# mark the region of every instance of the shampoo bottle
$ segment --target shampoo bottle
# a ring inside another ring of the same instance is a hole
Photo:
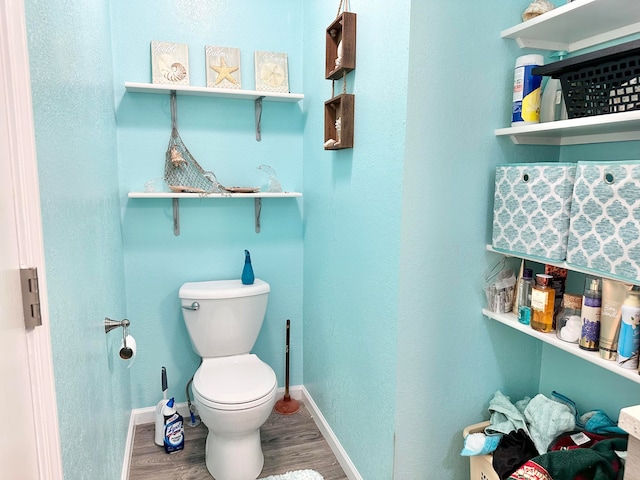
[[[166,453],[173,453],[183,449],[184,447],[184,435],[183,418],[177,411],[174,405],[174,398],[171,398],[163,408],[164,426],[164,448]]]
[[[551,332],[553,325],[553,321],[555,294],[555,290],[549,286],[553,276],[546,274],[536,274],[536,285],[532,288],[531,303],[532,313],[531,326],[534,330],[546,333]]]
[[[245,260],[244,267],[242,272],[241,281],[242,279],[242,284],[249,285],[253,284],[255,279],[254,274],[251,263],[250,252],[247,250],[245,250]]]
[[[540,122],[547,122],[560,120],[564,120],[568,118],[566,106],[562,92],[560,79],[550,77],[547,82],[545,87],[542,93],[540,109]],[[552,57],[556,57],[561,61],[568,52],[560,51],[550,55]]]

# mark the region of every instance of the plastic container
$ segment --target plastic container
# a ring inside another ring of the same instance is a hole
[[[484,455],[470,456],[470,480],[501,480],[493,468],[492,463],[492,454]],[[465,437],[471,433],[481,433],[489,425],[489,421],[467,426],[463,431],[463,437]]]
[[[183,449],[184,447],[184,433],[183,418],[177,411],[174,405],[174,398],[171,398],[163,408],[164,426],[164,446],[165,452],[171,454]]]
[[[517,301],[518,301],[517,317],[519,322],[526,325],[529,325],[531,320],[531,299],[532,289],[534,285],[533,274],[531,269],[523,269],[523,275],[518,285]]]
[[[540,118],[541,90],[542,76],[532,74],[534,68],[544,65],[544,60],[542,55],[536,54],[522,55],[516,59],[514,74],[512,114],[512,126],[539,123]]]
[[[560,79],[551,77],[548,80],[542,92],[540,110],[540,122],[548,122],[568,119],[567,110],[562,91],[562,87]],[[551,57],[555,57],[561,60],[566,56],[567,52],[562,51],[551,54]]]
[[[562,307],[559,312],[556,321],[556,334],[559,339],[571,343],[578,343],[581,333],[582,320],[581,318],[582,296],[573,294],[565,293],[563,296]]]
[[[640,291],[630,291],[626,293],[624,302],[621,308],[621,324],[618,345],[618,349],[617,364],[623,368],[630,369],[634,369],[638,368],[638,357],[640,345]]]

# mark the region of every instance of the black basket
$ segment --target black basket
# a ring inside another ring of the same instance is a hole
[[[531,72],[535,75],[549,76],[560,79],[567,110],[568,118],[585,117],[636,110],[640,110],[640,39],[561,61],[535,68]]]

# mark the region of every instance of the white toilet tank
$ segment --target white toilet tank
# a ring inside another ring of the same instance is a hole
[[[195,352],[202,358],[217,357],[250,353],[258,336],[264,319],[270,287],[268,283],[256,278],[252,285],[243,285],[240,280],[230,280],[195,282],[189,282],[182,285],[179,292],[184,320]]]

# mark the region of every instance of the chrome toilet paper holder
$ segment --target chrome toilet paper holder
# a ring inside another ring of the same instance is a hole
[[[121,327],[123,328],[123,345],[119,352],[119,356],[124,360],[128,360],[134,355],[133,349],[128,346],[126,340],[129,334],[129,330],[130,322],[127,318],[120,321],[113,320],[105,317],[104,323],[105,333],[107,334],[114,329]]]

